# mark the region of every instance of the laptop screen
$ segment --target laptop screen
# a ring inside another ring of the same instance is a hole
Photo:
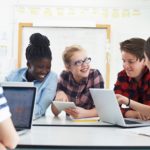
[[[3,87],[4,92],[4,96],[6,97],[8,104],[9,105],[12,116],[12,120],[16,129],[30,129],[31,127],[33,111],[35,98],[36,88],[34,87]]]

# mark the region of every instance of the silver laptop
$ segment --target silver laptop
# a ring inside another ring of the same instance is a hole
[[[113,124],[124,127],[133,127],[146,126],[150,126],[150,121],[144,121],[136,119],[127,118],[123,118],[123,116],[120,109],[118,102],[115,95],[114,91],[109,89],[102,89],[90,88],[90,92],[94,102],[97,112],[100,117],[100,119],[102,122],[106,122],[112,124]]]
[[[25,83],[17,86],[17,84],[14,85],[7,83],[7,85],[3,84],[2,86],[4,91],[4,94],[7,100],[12,116],[12,120],[15,127],[19,134],[23,134],[30,130],[31,129],[33,116],[34,105],[35,101],[36,89],[34,86],[29,85]]]

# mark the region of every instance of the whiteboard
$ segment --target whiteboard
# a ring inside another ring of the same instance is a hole
[[[94,68],[99,70],[103,76],[103,77],[106,83],[106,50],[108,41],[107,38],[107,33],[105,28],[87,27],[48,27],[32,26],[30,27],[24,27],[22,33],[22,51],[21,55],[22,55],[21,63],[21,67],[27,66],[26,65],[25,50],[29,43],[29,37],[34,33],[38,32],[48,37],[50,41],[50,46],[52,53],[52,70],[56,72],[59,75],[62,70],[64,69],[64,65],[62,59],[62,53],[64,50],[66,46],[68,46],[76,44],[82,46],[87,52],[87,56],[92,58],[91,64],[91,68]]]

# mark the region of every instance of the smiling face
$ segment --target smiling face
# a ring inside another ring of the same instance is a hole
[[[145,62],[143,58],[140,62],[140,60],[136,58],[136,56],[130,53],[123,51],[121,52],[123,63],[123,67],[129,77],[134,78],[137,80],[139,80],[142,74],[142,72],[145,66]]]
[[[84,78],[88,77],[90,69],[90,58],[88,58],[85,51],[76,51],[78,52],[74,52],[72,58],[71,56],[71,61],[67,68],[68,70],[72,72],[73,76],[77,83],[78,82],[79,82]]]
[[[28,69],[27,79],[30,81],[36,80],[41,81],[43,81],[47,75],[50,71],[51,67],[51,60],[47,58],[43,58],[41,59],[40,59],[33,61],[29,63],[29,62],[27,63]]]

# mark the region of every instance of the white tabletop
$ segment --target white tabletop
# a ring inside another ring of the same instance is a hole
[[[106,147],[112,148],[113,147],[122,147],[122,146],[135,148],[141,146],[143,150],[143,148],[150,148],[150,137],[146,136],[140,135],[134,132],[130,132],[130,131],[131,130],[117,127],[110,127],[106,126],[102,127],[103,126],[97,127],[89,127],[70,126],[65,126],[65,121],[67,125],[69,121],[66,121],[65,117],[60,117],[56,118],[52,116],[47,116],[33,122],[33,123],[37,125],[39,124],[39,126],[32,126],[32,128],[29,132],[24,135],[21,136],[20,139],[19,147],[31,147],[33,148],[42,147],[42,150],[44,147],[53,148],[64,148],[69,147],[78,148],[82,148],[89,147],[90,149],[98,147],[96,148],[100,149]],[[146,127],[143,129],[148,129],[150,132],[150,127]],[[42,124],[46,123],[46,126],[41,126],[40,123]],[[62,126],[57,126],[58,123],[62,124]],[[53,124],[51,127],[51,123]],[[94,124],[97,123],[96,121]]]
[[[96,126],[105,125],[107,126],[111,124],[109,124],[100,122],[99,120],[98,122],[99,117],[90,118],[80,119],[72,119],[68,116],[67,116],[63,113],[57,117],[53,116],[55,115],[50,115],[44,116],[38,119],[33,121],[33,125],[36,126]]]
[[[40,127],[34,126],[33,127],[30,132],[26,133],[26,134],[21,136],[20,145],[22,145],[43,146],[43,147],[48,145],[50,146],[54,146],[58,147],[63,146],[81,146],[79,147],[86,146],[91,146],[95,147],[96,146],[100,147],[105,146],[111,146],[109,147],[116,146],[149,146],[150,148],[150,138],[145,136],[138,135],[130,132],[125,129],[121,129],[116,127],[83,127],[85,128],[79,127],[58,127],[54,126],[46,127],[38,126]]]

